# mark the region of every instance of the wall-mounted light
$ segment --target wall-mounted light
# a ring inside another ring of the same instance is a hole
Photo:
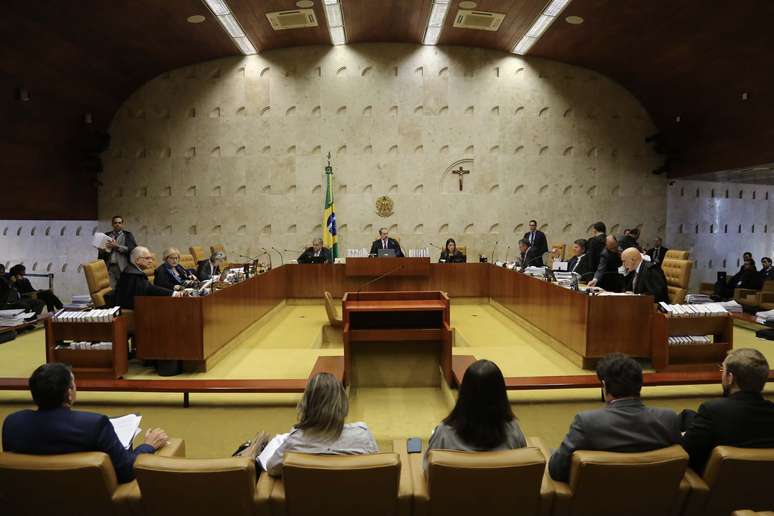
[[[17,100],[24,102],[27,102],[31,100],[30,94],[28,90],[25,88],[21,87],[17,89],[16,96]]]

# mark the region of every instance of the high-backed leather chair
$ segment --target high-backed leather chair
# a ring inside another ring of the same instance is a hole
[[[685,479],[688,463],[688,456],[681,446],[675,445],[663,449],[638,453],[620,453],[596,451],[577,451],[573,452],[569,484],[552,480],[555,491],[553,515],[558,516],[577,516],[584,515],[607,516],[621,515],[634,516],[657,516],[677,515],[682,509],[690,487]],[[547,450],[540,440],[535,439],[546,456]]]
[[[552,262],[556,258],[556,260],[565,261],[566,252],[567,244],[558,244],[554,245],[549,245],[549,258]]]
[[[467,249],[466,245],[457,245],[456,248],[458,251],[467,257]]]
[[[665,258],[661,267],[666,279],[668,294],[670,303],[675,304],[680,304],[684,302],[690,280],[691,272],[693,264],[691,260]]]
[[[339,314],[332,297],[331,293],[327,291],[324,292],[325,303],[325,307],[329,322],[332,327],[343,327],[343,322],[341,317]]]
[[[689,251],[673,249],[669,249],[664,256],[664,260],[670,259],[687,260],[691,257]]]
[[[179,264],[187,270],[196,270],[197,264],[191,254],[182,254],[180,257]]]
[[[189,249],[190,253],[197,264],[203,260],[208,259],[209,257],[201,246],[191,246]]]
[[[553,499],[553,484],[545,475],[546,460],[542,452],[534,447],[513,450],[484,452],[468,452],[441,450],[431,450],[428,455],[428,468],[426,476],[422,464],[422,454],[410,455],[414,496],[414,516],[445,516],[483,514],[488,516],[533,515],[550,515]]]
[[[168,458],[148,455],[140,455],[135,464],[135,472],[140,490],[143,513],[149,516],[161,515],[168,516],[240,516],[244,515],[259,516],[269,516],[267,497],[259,498],[257,489],[255,461],[247,457],[236,457],[209,459]]]
[[[125,484],[118,484],[113,466],[108,455],[101,452],[72,453],[60,455],[31,455],[2,452],[0,458],[0,513],[16,516],[38,516],[44,514],[55,514],[59,516],[79,516],[136,515],[140,501],[140,491],[136,480]],[[170,439],[169,443],[156,454],[166,456],[185,455],[184,442],[180,439]]]
[[[275,479],[271,488],[270,499],[272,516],[333,516],[354,515],[409,516],[411,511],[412,490],[405,441],[396,441],[396,449],[400,453],[388,453],[342,456],[288,453],[284,460],[281,479]]]
[[[102,307],[106,305],[105,295],[112,293],[107,266],[103,260],[96,260],[82,265],[91,298],[93,303],[97,307]]]
[[[758,510],[770,510],[774,508],[774,491],[771,487],[771,480],[774,476],[774,449],[746,449],[728,446],[717,446],[711,454],[701,478],[690,470],[689,480],[691,487],[684,514],[688,516],[724,516],[739,508]]]
[[[213,254],[217,252],[220,252],[226,255],[226,252],[223,244],[214,244],[210,246],[210,250],[211,254]]]
[[[148,269],[145,269],[144,271],[150,283],[153,283],[155,278],[155,271],[159,264],[155,253],[151,253],[152,262]]]

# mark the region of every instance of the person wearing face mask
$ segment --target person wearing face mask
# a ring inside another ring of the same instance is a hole
[[[774,403],[763,398],[762,392],[769,376],[769,365],[765,357],[757,350],[750,348],[741,348],[730,350],[721,367],[721,382],[723,389],[723,398],[707,401],[701,404],[697,413],[691,415],[690,422],[682,439],[682,446],[689,455],[691,468],[698,472],[702,472],[714,447],[724,445],[746,448],[774,448]]]

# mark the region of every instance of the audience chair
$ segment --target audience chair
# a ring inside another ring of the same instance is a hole
[[[669,249],[664,256],[664,260],[672,259],[685,260],[689,260],[690,256],[689,251],[673,249]]]
[[[774,280],[765,281],[762,290],[758,294],[758,301],[757,305],[762,310],[770,310],[774,309]]]
[[[553,497],[553,483],[545,474],[546,460],[542,452],[533,446],[521,449],[486,452],[471,452],[440,450],[431,450],[428,455],[428,470],[426,476],[423,470],[423,454],[409,455],[414,495],[414,516],[463,516],[473,514],[484,514],[488,516],[533,515],[549,515],[552,507]]]
[[[267,497],[259,498],[256,477],[255,461],[247,457],[235,457],[211,459],[194,459],[161,457],[142,454],[135,463],[135,471],[140,490],[142,507],[145,515],[186,516],[239,516],[243,515],[270,516]]]
[[[688,465],[688,456],[681,446],[675,445],[663,449],[638,453],[622,453],[595,451],[577,451],[573,453],[569,484],[552,480],[555,491],[553,515],[558,516],[577,516],[584,515],[607,516],[625,515],[630,516],[663,516],[680,514],[688,494],[690,482],[685,478]],[[547,450],[539,439],[533,439],[547,457]]]
[[[106,305],[105,295],[112,293],[107,266],[103,260],[96,260],[82,265],[91,298],[93,303],[97,307],[102,307]]]
[[[191,270],[196,271],[197,267],[197,263],[196,262],[191,254],[182,254],[180,257],[179,264],[187,270]]]
[[[750,510],[737,510],[732,513],[732,516],[774,516],[774,511],[766,511],[758,512]]]
[[[325,303],[325,307],[329,322],[332,327],[339,328],[343,326],[343,322],[338,310],[333,300],[331,293],[327,291],[324,292]]]
[[[774,506],[774,491],[771,487],[771,478],[774,478],[774,449],[748,449],[726,446],[717,446],[711,454],[702,477],[690,470],[688,478],[691,486],[684,514],[688,516],[726,516],[736,509],[742,508],[754,510],[771,510]]]
[[[265,485],[261,490],[261,496],[266,496],[267,484],[271,483],[269,496],[272,516],[332,516],[353,515],[410,516],[412,493],[410,471],[404,440],[394,442],[397,453],[386,453],[342,456],[305,454],[292,452],[287,454],[283,463],[282,478],[264,481]]]
[[[759,305],[759,295],[761,291],[753,289],[735,288],[733,295],[733,300],[745,307],[754,307]]]
[[[31,455],[2,452],[0,456],[0,501],[2,514],[18,516],[37,516],[45,514],[55,514],[59,516],[77,516],[134,515],[140,512],[140,491],[136,480],[125,484],[118,484],[109,456],[101,452],[88,452],[57,455]],[[167,445],[157,452],[156,456],[183,456],[185,452],[184,442],[180,439],[171,439]]]
[[[209,257],[201,246],[191,246],[189,249],[190,253],[197,264],[203,260],[208,259]]]
[[[693,261],[682,259],[673,259],[665,258],[661,267],[666,279],[669,299],[669,302],[673,304],[681,304],[684,302],[690,280]]]

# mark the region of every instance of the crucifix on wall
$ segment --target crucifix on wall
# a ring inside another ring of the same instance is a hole
[[[453,172],[451,173],[458,175],[459,183],[459,191],[463,191],[463,176],[470,173],[470,171],[468,170],[464,170],[462,165],[460,165],[459,169],[451,171]]]

